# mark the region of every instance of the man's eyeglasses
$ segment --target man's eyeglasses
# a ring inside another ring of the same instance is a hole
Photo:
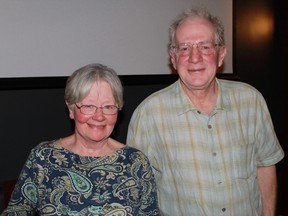
[[[120,109],[117,106],[113,105],[108,105],[101,107],[97,107],[93,105],[84,105],[78,106],[76,103],[75,106],[79,109],[82,114],[89,115],[94,115],[97,110],[97,109],[101,109],[103,113],[103,114],[108,115],[113,115],[117,113]]]
[[[198,43],[181,43],[177,45],[172,47],[173,48],[175,53],[182,55],[190,55],[191,52],[194,45],[201,54],[205,55],[212,54],[215,50],[216,47],[220,45],[216,44],[215,44],[211,42],[200,42]]]

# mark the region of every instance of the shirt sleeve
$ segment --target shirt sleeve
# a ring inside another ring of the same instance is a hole
[[[158,204],[157,189],[155,180],[153,172],[148,159],[143,153],[140,153],[141,163],[138,174],[138,177],[137,177],[142,188],[140,198],[141,205],[140,206],[140,215],[160,215],[159,210]]]
[[[266,103],[264,98],[260,95],[257,100],[256,105],[256,113],[255,111],[256,119],[256,133],[255,138],[256,136],[257,154],[257,166],[268,166],[273,165],[280,161],[284,156],[284,152],[279,142],[275,132],[270,114]]]
[[[22,169],[14,189],[7,207],[2,214],[3,216],[16,215],[21,215],[26,216],[35,214],[37,210],[38,196],[37,184],[36,179],[37,181],[37,175],[35,175],[38,171],[37,165],[35,165],[35,152],[32,150]]]

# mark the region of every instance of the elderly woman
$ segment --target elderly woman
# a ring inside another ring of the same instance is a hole
[[[127,146],[115,140],[110,137],[117,119],[118,111],[123,107],[123,89],[119,78],[112,68],[99,64],[90,64],[77,70],[68,78],[65,93],[65,99],[69,112],[69,117],[75,121],[75,133],[67,137],[41,143],[32,150],[23,168],[8,205],[2,215],[32,215],[36,213],[43,215],[127,215],[159,215],[155,181],[149,162],[145,155],[137,149]]]

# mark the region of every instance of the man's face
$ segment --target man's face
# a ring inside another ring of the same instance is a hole
[[[203,89],[208,88],[209,85],[215,77],[218,69],[223,63],[224,58],[226,54],[226,48],[217,46],[215,42],[215,35],[213,27],[209,22],[203,19],[197,18],[189,18],[179,25],[176,31],[176,35],[177,47],[179,48],[177,52],[173,52],[176,50],[170,49],[170,56],[173,66],[178,72],[180,78],[184,85],[191,90],[195,89]],[[179,51],[181,44],[189,44],[190,49],[183,52]],[[208,47],[211,50],[208,52],[204,51],[203,49]],[[207,47],[205,46],[207,43]]]

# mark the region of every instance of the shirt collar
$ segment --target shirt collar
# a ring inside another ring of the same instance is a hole
[[[180,115],[192,110],[198,111],[197,110],[197,109],[190,100],[182,88],[180,83],[180,79],[178,79],[175,86],[176,88],[176,95],[179,100],[179,104],[181,104],[184,106],[179,106],[178,113]],[[216,80],[218,87],[218,92],[217,101],[214,110],[230,110],[231,108],[231,106],[229,102],[230,101],[228,95],[227,91],[228,89],[223,87],[220,80],[216,78]]]
[[[229,95],[229,88],[228,88],[223,85],[222,84],[221,79],[220,81],[217,77],[216,80],[218,87],[218,95],[216,104],[215,109],[228,110],[226,111],[231,110],[231,105]]]

